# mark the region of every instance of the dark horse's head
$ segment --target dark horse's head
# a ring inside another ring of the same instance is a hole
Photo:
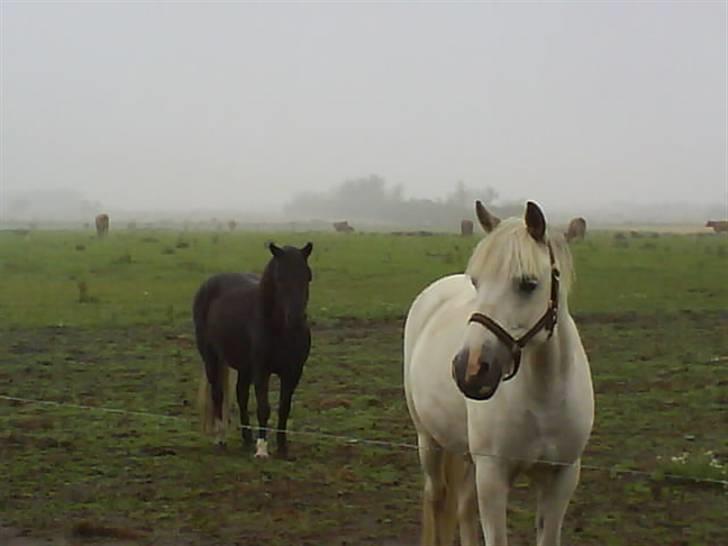
[[[276,322],[281,321],[280,326],[285,327],[301,323],[305,318],[309,294],[309,284],[312,279],[312,273],[307,261],[313,249],[313,245],[310,241],[302,248],[288,246],[280,247],[271,242],[268,247],[273,257],[269,262],[263,275],[263,282],[270,297],[269,304],[273,305],[271,310]]]

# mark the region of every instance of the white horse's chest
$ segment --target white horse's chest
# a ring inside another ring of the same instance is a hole
[[[501,396],[490,401],[492,405],[488,408],[488,403],[468,402],[468,425],[469,447],[472,453],[491,454],[531,464],[538,461],[571,462],[579,457],[587,441],[591,428],[593,410],[585,406],[581,400],[558,396],[548,400],[526,400],[516,396],[508,396],[508,385],[504,385]]]

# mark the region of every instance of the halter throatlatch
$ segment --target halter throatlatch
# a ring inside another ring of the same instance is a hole
[[[483,326],[491,332],[504,344],[509,348],[514,364],[511,373],[501,379],[507,381],[513,378],[519,370],[523,347],[536,335],[543,329],[547,330],[549,340],[552,335],[557,322],[559,281],[560,273],[556,265],[551,243],[547,242],[551,268],[551,290],[549,303],[547,309],[537,323],[523,335],[516,339],[503,328],[493,319],[481,313],[477,312],[470,317],[469,322],[475,322]]]

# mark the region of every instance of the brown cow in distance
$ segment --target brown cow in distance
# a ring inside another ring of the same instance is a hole
[[[572,219],[569,224],[567,230],[564,234],[565,239],[569,242],[573,240],[583,240],[585,236],[586,232],[586,223],[585,219],[581,217],[577,217]]]
[[[335,231],[340,232],[353,232],[354,228],[348,224],[348,221],[341,221],[339,222],[334,222],[333,225]]]
[[[473,234],[473,223],[471,220],[463,219],[460,226],[461,236],[472,236]]]
[[[108,234],[109,226],[109,216],[106,214],[98,214],[95,219],[95,224],[98,237],[103,237]]]
[[[710,220],[706,222],[705,227],[713,228],[714,232],[719,233],[728,232],[728,221],[718,221]]]

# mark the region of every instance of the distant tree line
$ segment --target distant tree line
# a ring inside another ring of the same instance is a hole
[[[402,185],[389,186],[383,177],[376,175],[346,180],[328,191],[318,192],[307,191],[296,194],[285,206],[284,211],[289,217],[328,220],[347,219],[351,221],[376,222],[399,225],[423,225],[435,226],[454,225],[464,218],[474,219],[474,201],[479,199],[493,210],[496,214],[504,216],[519,212],[523,207],[516,204],[497,206],[493,203],[498,197],[497,191],[491,187],[477,188],[468,187],[463,181],[458,181],[452,191],[440,199],[404,198]]]
[[[61,189],[43,189],[19,191],[10,191],[2,197],[3,202],[1,209],[3,220],[41,220],[45,221],[72,220],[77,221],[82,220],[91,221],[95,215],[103,210],[100,202],[85,199],[82,193],[76,190],[59,188]]]

